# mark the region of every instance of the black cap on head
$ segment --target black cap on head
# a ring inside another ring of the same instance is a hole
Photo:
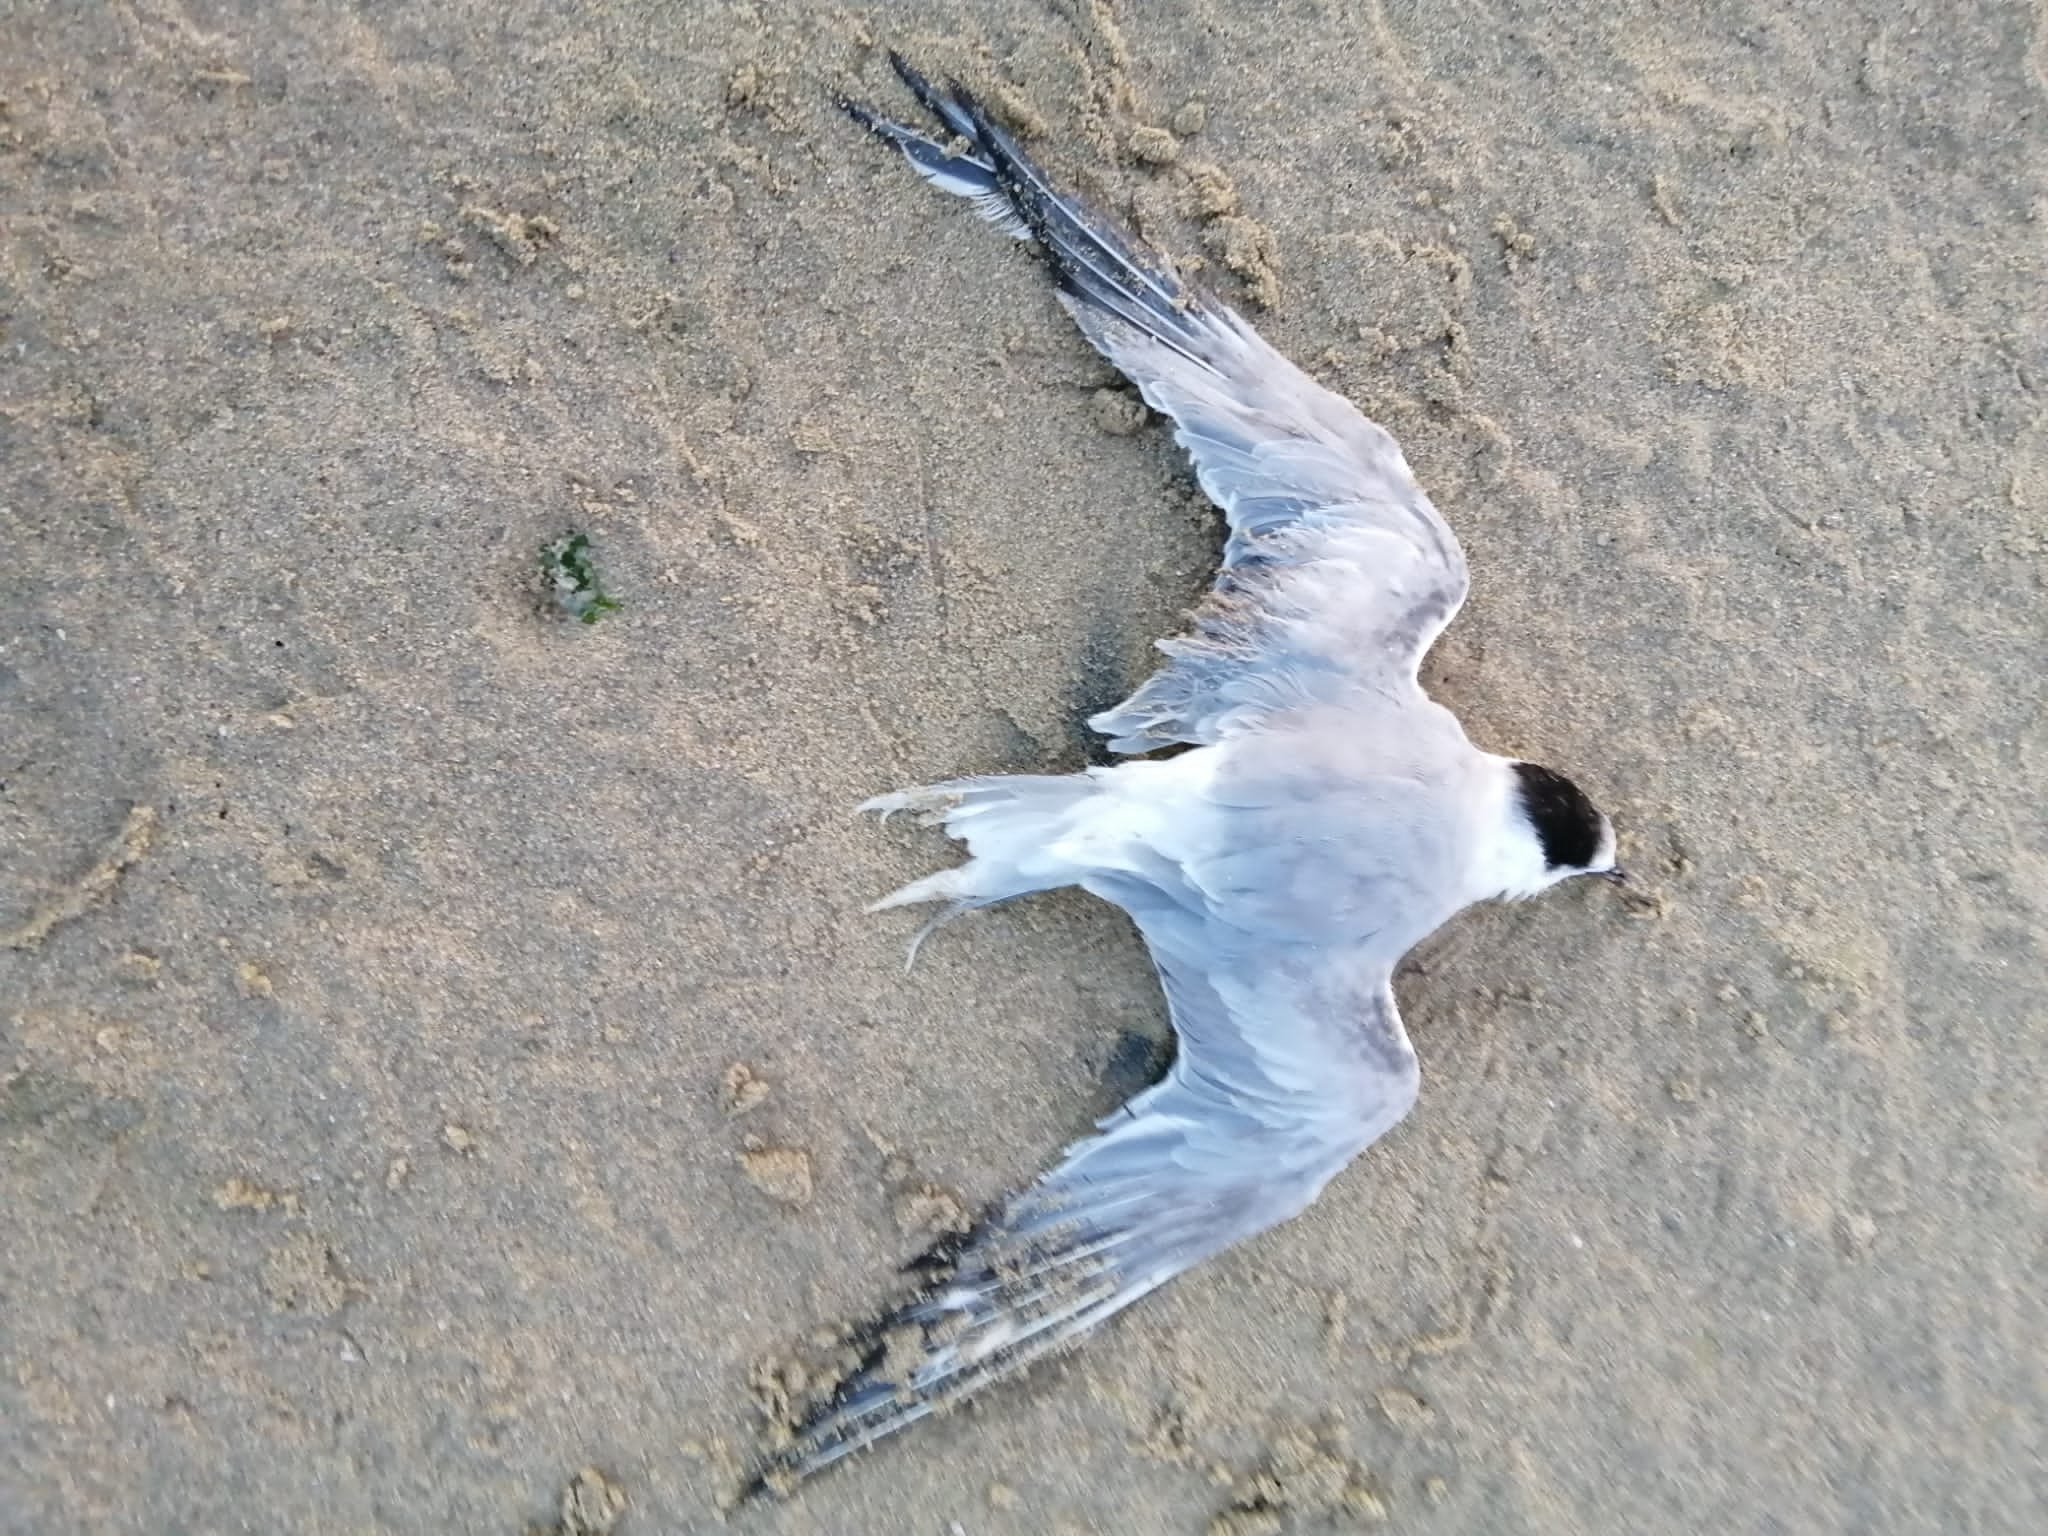
[[[1513,765],[1518,778],[1519,794],[1525,815],[1537,836],[1549,868],[1587,869],[1598,855],[1602,838],[1602,817],[1585,794],[1568,778],[1540,765],[1518,761]]]

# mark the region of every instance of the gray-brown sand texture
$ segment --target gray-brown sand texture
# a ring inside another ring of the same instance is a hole
[[[1123,213],[1395,432],[1471,552],[1475,596],[1426,669],[1481,743],[1566,768],[1616,817],[1643,899],[1595,885],[1460,919],[1399,984],[1426,1073],[1419,1110],[1295,1224],[1173,1285],[1068,1359],[740,1521],[764,1532],[909,1532],[2038,1532],[2048,1497],[2044,1401],[2044,528],[2048,528],[2048,21],[2028,4],[1416,0],[803,4],[14,0],[0,17],[0,1519],[7,1533],[702,1531],[808,1332],[885,1298],[893,1264],[1039,1165],[1140,1080],[1166,1028],[1142,949],[1112,911],[1068,893],[963,920],[901,973],[912,918],[862,918],[861,903],[951,856],[936,835],[852,818],[866,794],[961,772],[1079,767],[1083,716],[1132,685],[1210,573],[1218,527],[1171,446],[1074,335],[1033,262],[834,113],[837,90],[900,105],[881,46],[979,85],[1062,176]],[[579,530],[622,609],[589,626],[541,615],[537,551]]]

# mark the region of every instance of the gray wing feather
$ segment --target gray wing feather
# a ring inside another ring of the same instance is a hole
[[[1465,600],[1469,573],[1455,537],[1420,489],[1392,436],[1278,354],[1233,310],[1183,280],[1166,260],[1077,198],[1062,193],[968,92],[956,85],[943,94],[893,53],[892,62],[915,96],[970,148],[954,154],[851,103],[854,117],[900,147],[928,180],[968,197],[1007,230],[1037,242],[1058,275],[1062,300],[1087,338],[1136,384],[1149,405],[1172,418],[1206,493],[1223,509],[1230,531],[1217,584],[1192,616],[1191,634],[1160,643],[1170,659],[1132,698],[1090,720],[1119,752],[1141,752],[1174,742],[1207,744],[1273,713],[1357,693],[1414,689],[1420,660]]]
[[[919,1261],[920,1293],[860,1333],[858,1363],[799,1419],[751,1486],[779,1490],[1017,1370],[1110,1317],[1192,1265],[1305,1209],[1332,1176],[1406,1114],[1416,1095],[1419,1074],[1384,972],[1352,974],[1326,950],[1304,946],[1267,958],[1256,971],[1204,966],[1202,926],[1189,901],[1136,883],[1098,893],[1126,903],[1148,940],[1168,998],[1181,1049],[1170,1075],[1111,1115],[1038,1182],[995,1209],[967,1236]]]
[[[995,179],[995,165],[971,150],[956,152],[912,128],[873,113],[857,101],[841,99],[839,108],[877,138],[898,148],[914,171],[955,197],[965,197],[982,217],[1016,240],[1030,240],[1030,229]],[[963,111],[936,92],[925,78],[901,62],[898,70],[908,70],[920,97],[951,133],[968,140],[974,127]]]

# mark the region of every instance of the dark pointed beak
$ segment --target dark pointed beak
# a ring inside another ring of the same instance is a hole
[[[1627,885],[1631,883],[1626,871],[1617,865],[1602,873],[1604,879],[1615,885]]]

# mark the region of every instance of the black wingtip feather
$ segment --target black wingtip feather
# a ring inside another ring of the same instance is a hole
[[[951,1232],[937,1238],[921,1252],[901,1266],[899,1272],[906,1277],[925,1283],[951,1278],[956,1273],[962,1257],[988,1238],[995,1228],[994,1211],[985,1211],[971,1222],[964,1231]]]
[[[948,131],[973,146],[967,158],[988,175],[991,195],[1010,205],[1015,227],[985,206],[982,212],[1017,235],[1029,235],[1047,259],[1062,289],[1080,304],[1153,339],[1201,365],[1197,317],[1206,307],[1200,296],[1162,259],[1081,200],[1061,192],[961,81],[949,78],[944,92],[895,49],[886,54],[894,72],[923,107]],[[922,137],[856,104],[842,102],[854,120],[903,149],[928,176],[933,168],[909,148]]]
[[[766,1455],[734,1501],[735,1505],[766,1497],[786,1498],[810,1475],[864,1448],[861,1419],[879,1397],[894,1399],[898,1389],[883,1380],[892,1332],[916,1322],[918,1311],[932,1292],[924,1286],[852,1329],[846,1341],[855,1355],[831,1386],[822,1390],[779,1428],[787,1442]],[[852,1422],[840,1422],[850,1413],[857,1415]]]
[[[888,62],[899,78],[923,104],[935,111],[936,92],[927,78],[911,64],[901,52],[892,48],[887,53]]]
[[[970,140],[976,137],[971,118],[959,99],[963,92],[957,81],[948,81],[949,93],[943,93],[899,52],[890,49],[888,56],[892,69],[921,105],[950,132]]]

